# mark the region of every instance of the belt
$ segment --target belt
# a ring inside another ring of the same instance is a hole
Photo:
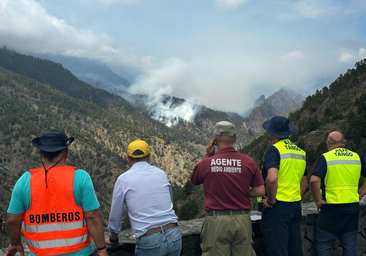
[[[219,210],[221,211],[216,210],[212,210],[205,215],[207,216],[215,216],[232,215],[240,215],[249,214],[250,212],[250,210],[242,209],[244,210]]]
[[[163,226],[149,229],[146,233],[140,236],[141,237],[142,237],[152,234],[164,231],[171,228],[176,227],[179,225],[176,223],[169,223]]]

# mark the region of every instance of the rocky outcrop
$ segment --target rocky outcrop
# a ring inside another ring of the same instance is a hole
[[[290,89],[286,88],[282,88],[263,101],[263,103],[258,106],[254,107],[248,117],[247,125],[254,135],[263,132],[262,126],[263,122],[271,118],[276,115],[284,116],[288,116],[289,113],[294,111],[301,107],[304,97],[300,94]]]
[[[266,99],[264,95],[261,95],[258,99],[257,98],[253,104],[253,107],[248,110],[243,114],[242,115],[243,117],[247,117],[252,113],[253,109],[260,106],[264,103]]]

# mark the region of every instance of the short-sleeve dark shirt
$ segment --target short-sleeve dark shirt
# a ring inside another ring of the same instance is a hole
[[[312,174],[320,178],[321,179],[322,199],[326,201],[325,194],[325,186],[324,179],[326,175],[327,171],[327,165],[325,157],[323,155],[318,158],[318,159],[314,168]],[[336,211],[342,213],[354,213],[359,212],[359,203],[350,203],[348,204],[328,204],[324,206],[326,207],[324,208],[331,207]],[[366,165],[365,160],[361,157],[360,156],[361,164],[361,176],[366,177]]]
[[[339,234],[339,232],[349,232],[357,230],[358,224],[358,213],[360,209],[359,203],[351,203],[347,204],[327,204],[323,206],[317,220],[317,225],[321,228],[327,231],[335,234]],[[323,192],[322,197],[325,200],[325,186],[324,179],[326,175],[327,171],[327,165],[325,157],[322,154],[318,159],[314,168],[312,174],[320,178],[321,180],[321,188]],[[364,159],[360,156],[361,164],[361,176],[366,177],[366,164]]]
[[[191,182],[196,185],[204,184],[204,189],[205,211],[208,212],[212,210],[225,210],[229,209],[234,210],[250,209],[251,205],[249,195],[249,191],[250,187],[258,187],[264,184],[260,171],[253,159],[246,155],[239,153],[233,148],[225,148],[219,150],[211,157],[202,159],[195,167],[190,176]]]
[[[267,151],[266,150],[265,158],[262,169],[262,174],[264,181],[265,181],[267,177],[268,171],[271,168],[276,168],[280,173],[280,163],[281,159],[280,154],[278,150],[275,146],[271,145],[273,146],[269,147]],[[276,207],[271,208],[266,210],[274,213],[285,214],[295,214],[301,211],[301,201],[295,202],[286,202],[278,201],[277,199]],[[307,168],[305,168],[304,176],[307,176]]]

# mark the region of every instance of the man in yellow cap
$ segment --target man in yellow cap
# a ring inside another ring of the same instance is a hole
[[[151,156],[149,146],[144,140],[135,140],[129,144],[127,151],[128,154],[127,159],[132,166],[131,169],[119,176],[115,184],[109,220],[109,228],[111,232],[111,236],[105,239],[107,244],[112,245],[118,243],[118,233],[121,228],[121,221],[124,203],[126,205],[133,232],[136,237],[136,250],[135,255],[177,256],[180,255],[182,246],[181,235],[178,225],[178,219],[173,209],[171,186],[164,171],[148,163]]]

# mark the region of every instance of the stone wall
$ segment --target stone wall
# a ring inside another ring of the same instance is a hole
[[[200,244],[200,232],[204,218],[187,221],[181,221],[180,224],[183,240],[182,256],[197,256],[201,255]],[[315,227],[317,215],[316,208],[314,203],[309,203],[307,204],[303,204],[303,215],[301,225],[302,245],[305,256],[316,256],[313,245],[315,231]],[[108,248],[109,255],[112,256],[122,255],[127,256],[133,256],[135,247],[135,239],[130,229],[122,232],[119,235],[120,244],[119,245]],[[361,204],[361,209],[359,217],[358,240],[357,256],[366,256],[366,204]],[[254,248],[258,256],[265,256],[266,254],[263,244],[263,239],[260,225],[260,221],[252,221],[253,231]],[[341,247],[339,241],[334,244],[332,256],[342,256]],[[0,256],[3,256],[6,249],[0,250]],[[24,251],[29,252],[27,246]],[[105,233],[106,238],[110,233]],[[253,214],[259,214],[254,212]]]
[[[316,255],[313,244],[315,233],[317,214],[316,208],[314,203],[305,203],[303,206],[303,215],[301,225],[302,245],[305,256],[314,256]],[[197,256],[201,255],[200,244],[200,233],[202,224],[204,219],[194,219],[196,220],[185,221],[181,221],[180,224],[183,240],[182,256]],[[135,240],[130,229],[120,233],[120,240],[123,244],[109,248],[109,255],[113,256],[122,255],[133,255],[135,244]],[[357,256],[366,256],[366,204],[362,204],[359,218],[358,241]],[[263,239],[260,225],[260,221],[252,221],[254,248],[258,256],[265,256],[266,254],[263,243]],[[337,241],[334,246],[332,256],[341,256],[342,254],[340,243]],[[106,236],[110,235],[106,232]]]

